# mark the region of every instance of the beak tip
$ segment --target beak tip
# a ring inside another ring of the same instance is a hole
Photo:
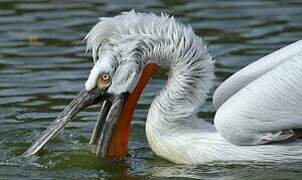
[[[36,142],[32,144],[30,148],[22,155],[25,156],[30,156],[35,154],[39,152],[47,142],[51,140],[54,136],[56,136],[61,129],[63,129],[66,124],[80,111],[84,108],[88,106],[96,103],[99,101],[99,97],[104,93],[98,89],[94,89],[90,91],[88,91],[84,88],[74,99],[74,100],[70,102],[68,106],[65,107],[65,108],[52,124],[42,133]]]

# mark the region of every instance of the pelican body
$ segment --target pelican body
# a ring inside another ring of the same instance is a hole
[[[150,107],[146,122],[146,134],[148,142],[153,152],[159,156],[175,163],[184,164],[206,163],[216,161],[259,161],[274,162],[297,161],[302,160],[302,142],[297,136],[297,130],[302,128],[302,93],[301,89],[302,79],[302,41],[297,42],[263,58],[244,68],[224,82],[216,91],[213,97],[214,105],[217,110],[214,120],[214,125],[199,119],[196,115],[206,98],[214,78],[214,62],[208,52],[203,40],[194,33],[190,26],[184,25],[164,14],[160,16],[130,11],[114,17],[102,18],[86,36],[87,48],[92,54],[94,65],[82,91],[67,107],[31,147],[23,155],[33,155],[40,151],[44,145],[62,129],[67,122],[83,108],[89,105],[102,102],[101,111],[92,135],[90,143],[97,145],[97,154],[101,156],[122,157],[126,155],[131,121],[136,104],[142,91],[149,80],[159,67],[169,69],[169,78],[164,86],[154,99]]]

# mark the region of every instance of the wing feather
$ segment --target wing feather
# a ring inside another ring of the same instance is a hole
[[[216,90],[213,96],[213,102],[216,109],[218,109],[224,102],[241,89],[249,84],[256,79],[272,69],[276,67],[282,63],[290,59],[294,56],[302,52],[302,40],[298,41],[280,49],[252,63],[239,71],[233,75],[220,85]]]
[[[238,76],[233,76],[238,80],[243,82],[250,81],[250,83],[241,87],[223,103],[217,111],[214,121],[218,132],[233,144],[242,145],[254,145],[267,143],[280,140],[280,141],[285,140],[284,133],[293,129],[302,129],[302,49],[300,49],[300,53],[297,53],[293,56],[278,61],[279,65],[276,65],[277,61],[267,59],[266,62],[273,62],[276,64],[269,70],[267,69],[273,65],[265,64],[267,72],[263,72],[265,68],[259,66],[261,69],[262,75],[257,71],[256,73],[258,77],[250,75],[245,81]],[[254,80],[251,82],[251,76]],[[251,74],[251,69],[249,69],[248,70]],[[279,134],[283,137],[277,135]]]

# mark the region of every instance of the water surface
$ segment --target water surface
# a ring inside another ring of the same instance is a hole
[[[192,26],[196,33],[205,39],[208,43],[210,52],[216,60],[216,75],[215,86],[212,91],[224,80],[238,70],[262,56],[301,38],[302,26],[302,2],[297,0],[285,1],[252,0],[244,1],[233,1],[211,0],[206,1],[162,0],[94,1],[78,0],[74,1],[26,0],[0,0],[0,154],[0,178],[105,178],[109,177],[118,178],[145,178],[182,177],[204,179],[235,179],[239,178],[262,179],[299,179],[302,175],[302,163],[288,164],[265,164],[242,162],[214,163],[203,165],[176,165],[155,156],[150,149],[146,140],[144,128],[145,121],[149,106],[156,92],[158,92],[165,82],[167,72],[163,70],[153,79],[144,92],[135,111],[129,148],[129,155],[122,161],[107,159],[97,159],[94,152],[95,147],[87,145],[98,113],[98,105],[88,109],[78,115],[65,129],[61,134],[48,144],[41,155],[28,158],[19,157],[78,92],[82,87],[93,64],[90,56],[85,53],[85,45],[82,39],[101,16],[112,16],[118,14],[122,11],[133,9],[158,13],[163,12],[174,15],[179,20]],[[213,121],[214,111],[210,98],[200,110],[200,116],[209,121]]]

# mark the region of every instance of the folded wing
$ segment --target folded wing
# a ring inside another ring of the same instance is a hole
[[[238,91],[246,86],[264,74],[276,67],[282,63],[291,59],[298,54],[302,52],[302,40],[298,41],[280,49],[252,63],[239,71],[233,75],[220,85],[216,90],[213,96],[213,102],[216,109],[217,109],[227,100]]]
[[[234,144],[241,145],[255,145],[264,144],[276,141],[283,141],[295,136],[295,129],[302,129],[302,41],[298,41],[290,45],[262,58],[236,73],[222,84],[216,91],[214,95],[214,104],[218,109],[214,119],[215,125],[219,133],[229,141]]]

